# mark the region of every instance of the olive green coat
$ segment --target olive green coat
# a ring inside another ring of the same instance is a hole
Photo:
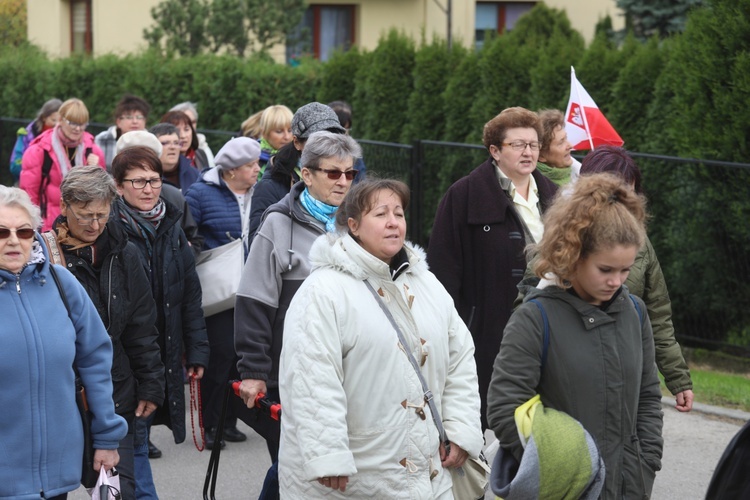
[[[505,329],[488,394],[488,423],[503,447],[510,450],[519,461],[523,453],[514,416],[517,407],[539,393],[544,406],[564,412],[577,420],[593,436],[606,467],[605,484],[600,499],[642,499],[644,494],[650,494],[655,474],[660,469],[663,441],[661,436],[662,426],[661,396],[654,357],[654,343],[648,317],[638,313],[625,286],[603,310],[556,286],[541,289],[531,289],[524,302],[512,315]],[[549,324],[549,341],[546,362],[542,372],[541,362],[544,330],[542,316],[536,304],[529,302],[533,297],[543,305]],[[640,310],[644,309],[643,301],[634,296]]]

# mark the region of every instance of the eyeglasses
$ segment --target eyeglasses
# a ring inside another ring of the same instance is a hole
[[[514,141],[509,143],[502,143],[503,146],[509,146],[515,151],[524,151],[527,146],[533,151],[539,151],[541,146],[540,142],[536,142],[534,141],[530,142],[518,141]]]
[[[143,179],[139,178],[137,179],[123,179],[123,181],[130,181],[134,189],[144,189],[148,183],[152,189],[156,189],[162,186],[162,178]]]
[[[318,167],[307,167],[308,169],[313,170],[320,171],[326,174],[328,178],[332,180],[336,180],[340,179],[341,175],[345,175],[346,180],[352,181],[358,173],[358,170],[352,169],[346,171],[342,171],[337,169],[325,169]]]
[[[0,228],[0,240],[6,239],[10,237],[11,232],[15,233],[18,239],[29,239],[33,238],[35,233],[34,229],[30,228],[13,229],[7,228]]]
[[[74,129],[79,129],[84,130],[88,127],[88,123],[81,123],[83,124],[72,122],[65,118],[60,119],[64,122],[69,126]]]
[[[144,115],[143,115],[124,115],[120,118],[130,121],[131,120],[140,121],[138,122],[146,120]]]
[[[101,225],[105,224],[109,218],[110,214],[104,215],[97,217],[80,217],[75,213],[70,205],[67,205],[73,215],[80,225],[84,226],[88,226],[92,224],[96,221]]]

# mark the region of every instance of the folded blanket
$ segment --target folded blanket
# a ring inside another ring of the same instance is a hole
[[[515,410],[515,421],[524,450],[520,465],[510,452],[501,447],[495,457],[490,480],[491,488],[500,500],[561,499],[597,499],[602,489],[605,475],[605,466],[592,437],[577,421],[565,413],[543,406],[538,394]]]

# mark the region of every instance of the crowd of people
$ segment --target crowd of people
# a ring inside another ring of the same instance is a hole
[[[669,296],[656,254],[645,232],[646,211],[639,168],[623,148],[601,146],[579,162],[573,158],[560,111],[508,108],[487,122],[482,135],[489,158],[450,187],[439,204],[427,252],[405,238],[410,189],[403,182],[366,175],[361,146],[349,135],[353,113],[346,102],[308,103],[295,111],[278,104],[252,114],[215,155],[198,129],[195,103],[178,103],[148,128],[150,104],[128,93],[115,106],[112,126],[95,137],[86,131],[90,114],[81,99],[48,100],[28,127],[20,129],[10,165],[20,187],[0,187],[0,306],[4,318],[1,372],[24,383],[0,391],[0,451],[0,498],[62,498],[79,486],[83,439],[74,396],[77,377],[87,390],[96,469],[118,467],[123,500],[159,498],[149,462],[163,454],[149,438],[151,425],[168,425],[177,444],[187,437],[185,383],[198,381],[207,449],[248,438],[236,425],[240,419],[265,439],[271,460],[260,498],[454,498],[471,460],[481,459],[485,430],[492,430],[501,444],[496,460],[508,491],[526,488],[527,475],[567,456],[571,472],[585,458],[575,455],[576,440],[547,441],[530,454],[517,416],[526,410],[542,428],[560,415],[584,430],[603,466],[588,475],[558,478],[579,498],[645,498],[661,465],[662,431],[658,369],[682,412],[693,408],[692,381],[672,326]],[[232,307],[205,314],[198,256],[240,242],[244,264]],[[282,404],[280,423],[258,409],[259,397]],[[223,398],[232,379],[241,383],[220,422]]]

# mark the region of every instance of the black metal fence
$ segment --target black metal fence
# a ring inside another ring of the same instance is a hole
[[[750,164],[741,164],[670,157],[632,152],[643,171],[650,211],[649,234],[664,271],[673,305],[673,318],[678,338],[683,344],[728,350],[736,354],[750,356],[750,195]],[[412,144],[399,144],[360,140],[368,172],[383,177],[396,178],[408,183],[412,192],[412,202],[407,215],[409,238],[427,248],[435,212],[441,197],[452,183],[468,173],[487,158],[487,153],[483,146],[432,141],[417,141]],[[27,125],[28,119],[0,118],[0,153],[8,161],[18,127]],[[216,130],[200,130],[216,152],[234,133]],[[4,185],[10,182],[9,169],[0,169],[0,179]],[[88,130],[95,135],[107,125],[91,123]]]

